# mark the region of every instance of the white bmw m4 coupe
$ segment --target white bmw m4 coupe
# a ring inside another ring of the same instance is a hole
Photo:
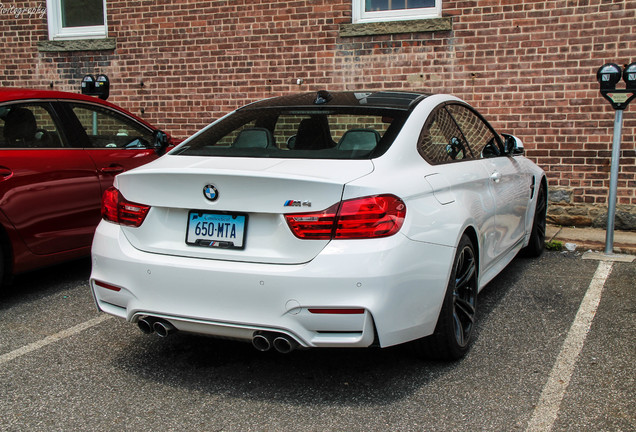
[[[90,284],[98,309],[137,324],[143,332],[164,336],[177,331],[248,341],[261,351],[288,352],[296,348],[391,346],[408,342],[423,356],[449,360],[461,358],[469,348],[474,331],[478,292],[520,252],[537,257],[544,249],[547,199],[545,172],[523,156],[522,141],[511,135],[499,135],[476,110],[454,96],[400,92],[319,92],[265,99],[242,107],[209,125],[157,160],[116,177],[114,185],[103,195],[102,216],[92,247],[93,266]]]

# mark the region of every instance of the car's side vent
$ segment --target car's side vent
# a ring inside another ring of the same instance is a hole
[[[532,176],[532,178],[530,188],[530,199],[533,199],[534,195],[536,180],[534,176]]]

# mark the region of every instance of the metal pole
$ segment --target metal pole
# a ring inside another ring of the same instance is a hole
[[[614,229],[617,195],[617,184],[619,167],[621,134],[622,132],[623,110],[617,109],[615,113],[614,131],[613,140],[611,165],[610,180],[610,186],[608,202],[608,214],[606,234],[606,240],[605,255],[613,254]]]

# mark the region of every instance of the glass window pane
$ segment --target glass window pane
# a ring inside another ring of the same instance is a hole
[[[365,0],[365,11],[367,12],[411,9],[435,7],[435,0]]]
[[[447,107],[460,127],[474,154],[484,157],[491,157],[499,155],[497,143],[495,136],[491,129],[473,112],[464,106],[458,105],[451,105]]]
[[[19,105],[0,107],[0,147],[13,148],[58,148],[63,146],[62,140],[55,123],[49,111],[49,105],[29,104],[23,104]]]
[[[108,110],[102,108],[94,107],[74,106],[73,111],[81,123],[88,136],[91,146],[95,148],[152,148],[153,135],[151,131],[131,120]]]
[[[104,21],[103,0],[61,0],[62,14],[62,27],[78,27],[104,25]]]
[[[440,164],[472,158],[472,154],[464,141],[463,135],[450,115],[444,108],[439,108],[432,113],[426,123],[419,137],[417,148],[421,156],[428,162],[432,164]]]
[[[389,147],[404,121],[405,115],[403,111],[378,108],[374,109],[338,108],[323,109],[285,109],[271,108],[242,110],[222,120],[209,128],[178,150],[176,154],[215,156],[298,158],[307,159],[366,159],[378,156]]]

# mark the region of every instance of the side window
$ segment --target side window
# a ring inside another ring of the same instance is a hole
[[[421,132],[417,146],[418,151],[423,158],[428,162],[432,164],[439,164],[468,159],[472,159],[473,155],[465,140],[463,135],[456,123],[448,112],[444,107],[440,107],[431,113]]]
[[[63,147],[63,142],[55,122],[51,114],[51,107],[47,104],[18,104],[0,107],[0,148],[58,148]]]
[[[73,105],[72,109],[85,131],[89,139],[90,146],[93,148],[127,148],[131,149],[148,148],[152,148],[153,136],[153,132],[133,120],[105,108],[96,106],[80,105]]]
[[[468,143],[476,157],[495,157],[502,155],[497,141],[496,136],[490,127],[474,112],[465,106],[453,104],[445,106],[453,117],[461,129]]]

